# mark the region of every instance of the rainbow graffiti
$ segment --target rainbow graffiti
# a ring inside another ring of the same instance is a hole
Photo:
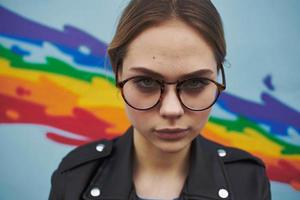
[[[12,124],[21,123],[36,125],[45,125],[69,132],[73,136],[67,136],[54,132],[47,132],[45,137],[52,141],[69,145],[80,145],[101,138],[112,138],[121,134],[129,125],[123,107],[120,95],[114,86],[114,79],[105,55],[106,45],[87,33],[74,27],[65,25],[63,32],[24,18],[4,8],[0,7],[0,66],[0,123],[8,123]],[[212,116],[203,132],[206,137],[223,144],[245,149],[263,159],[267,166],[267,171],[271,180],[289,184],[296,190],[300,190],[300,145],[292,142],[294,136],[299,138],[300,128],[300,112],[290,107],[267,92],[261,92],[261,104],[227,93],[222,94],[217,106],[234,117],[230,119],[220,118],[216,116]],[[275,90],[271,76],[267,75],[263,81],[268,90]]]

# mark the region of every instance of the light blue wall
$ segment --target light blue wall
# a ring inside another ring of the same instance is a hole
[[[295,109],[300,111],[300,92],[299,88],[300,84],[300,1],[296,0],[247,0],[213,0],[223,19],[228,48],[228,54],[227,59],[231,66],[226,69],[228,84],[228,92],[259,102],[261,93],[266,89],[262,82],[266,75],[271,74],[276,90],[272,94]],[[5,124],[0,124],[0,155],[1,159],[0,170],[0,199],[6,200],[21,199],[39,200],[47,198],[50,186],[50,175],[61,159],[71,148],[47,142],[40,133],[52,128],[40,126],[35,127],[27,126],[12,126]],[[88,32],[97,38],[107,43],[111,40],[120,13],[127,1],[123,0],[78,0],[74,1],[64,0],[39,1],[35,0],[2,0],[1,5],[25,17],[53,28],[61,30],[65,24],[73,25]],[[287,185],[272,181],[272,192],[274,200],[293,200],[300,199],[300,194]]]

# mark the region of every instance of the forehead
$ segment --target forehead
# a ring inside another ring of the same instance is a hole
[[[123,72],[127,74],[135,73],[131,68],[138,67],[143,67],[159,73],[168,78],[175,78],[184,74],[192,72],[201,69],[206,70],[210,70],[216,74],[216,62],[214,58],[213,52],[207,43],[196,30],[183,22],[178,20],[170,20],[145,30],[140,34],[129,44],[126,56],[123,62]]]

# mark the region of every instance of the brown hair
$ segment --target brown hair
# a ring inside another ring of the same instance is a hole
[[[127,48],[130,42],[140,33],[147,28],[156,24],[175,18],[183,21],[197,30],[208,43],[212,49],[214,53],[218,68],[222,67],[226,54],[226,46],[221,18],[218,12],[210,0],[131,0],[125,9],[122,14],[115,34],[108,48],[108,53],[113,70],[115,74],[119,67],[122,67],[123,60],[126,55]]]

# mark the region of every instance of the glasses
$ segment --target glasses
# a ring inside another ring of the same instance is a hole
[[[135,109],[140,110],[148,110],[154,107],[161,102],[163,94],[165,90],[165,85],[176,84],[176,93],[179,100],[182,105],[187,108],[193,111],[202,111],[207,109],[211,107],[217,100],[221,92],[226,89],[226,85],[224,71],[222,65],[221,69],[222,77],[222,84],[208,78],[200,77],[191,78],[173,82],[167,82],[163,80],[155,79],[149,76],[137,76],[131,77],[127,79],[117,83],[117,87],[121,88],[121,93],[124,100],[128,105]]]

